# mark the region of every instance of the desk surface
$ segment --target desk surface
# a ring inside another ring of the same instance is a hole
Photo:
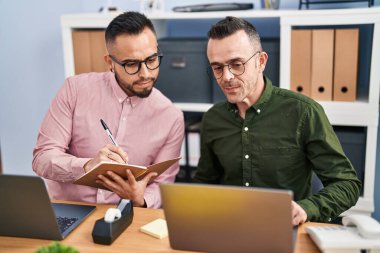
[[[106,245],[101,245],[93,243],[91,234],[95,221],[103,217],[110,205],[98,205],[94,213],[89,217],[62,241],[63,244],[74,247],[81,252],[137,252],[189,252],[187,251],[180,251],[171,249],[169,242],[168,237],[160,240],[138,231],[140,227],[158,218],[164,218],[164,214],[162,209],[156,209],[134,208],[134,218],[132,223],[110,246]],[[20,253],[27,252],[34,252],[38,247],[49,245],[52,241],[46,240],[24,238],[8,237],[0,236],[0,252],[4,253],[9,252],[16,252]],[[320,252],[304,230],[304,226],[311,226],[316,223],[307,223],[299,228],[297,238],[296,253],[316,253]]]

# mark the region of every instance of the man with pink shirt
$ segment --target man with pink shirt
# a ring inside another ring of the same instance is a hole
[[[151,21],[143,15],[136,12],[126,12],[116,17],[106,29],[106,46],[109,54],[104,57],[111,72],[83,74],[67,78],[52,103],[42,123],[33,155],[33,170],[46,180],[51,198],[55,199],[99,203],[116,203],[122,198],[132,200],[135,206],[157,208],[161,206],[161,199],[158,184],[164,182],[173,182],[179,169],[178,162],[158,177],[155,173],[150,173],[142,181],[137,181],[129,171],[128,181],[111,172],[106,177],[100,175],[98,181],[111,191],[72,184],[74,180],[88,171],[101,161],[127,162],[133,164],[146,166],[155,163],[180,156],[180,150],[184,135],[184,125],[183,114],[161,92],[154,88],[162,56],[158,47],[155,30]],[[113,145],[100,123],[100,119],[104,120],[112,132],[118,146]]]

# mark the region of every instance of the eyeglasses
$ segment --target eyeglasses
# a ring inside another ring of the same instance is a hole
[[[235,76],[237,76],[242,75],[245,71],[245,64],[257,54],[261,52],[260,51],[256,51],[247,61],[243,62],[240,60],[234,60],[227,64],[212,64],[211,67],[214,75],[217,80],[223,76],[224,68],[226,66],[227,66],[229,71]]]
[[[124,68],[125,72],[130,75],[133,75],[139,72],[141,68],[142,63],[144,63],[148,70],[154,70],[156,69],[160,66],[162,57],[163,57],[163,53],[158,52],[148,57],[146,59],[142,61],[138,60],[126,60],[122,62],[118,61],[114,56],[110,55],[109,55],[112,60],[113,61]]]

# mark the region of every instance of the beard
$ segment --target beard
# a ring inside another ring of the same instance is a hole
[[[141,78],[131,84],[124,81],[120,78],[116,72],[115,71],[115,76],[116,80],[121,88],[122,88],[122,90],[128,94],[132,93],[131,94],[140,98],[144,98],[148,97],[151,93],[155,84],[157,79],[155,77],[145,78]],[[136,91],[135,86],[139,85],[139,83],[144,83],[146,82],[149,81],[153,83],[152,86],[144,88],[141,90],[137,90]]]

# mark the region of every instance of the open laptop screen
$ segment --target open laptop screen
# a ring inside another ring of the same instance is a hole
[[[165,216],[167,221],[171,247],[175,249],[211,252],[276,252],[289,253],[293,252],[293,229],[291,215],[291,207],[292,195],[291,191],[227,186],[202,185],[198,184],[164,184],[160,186]]]
[[[56,240],[61,240],[77,226],[95,209],[95,206],[58,203],[51,205],[49,197],[45,185],[42,179],[38,177],[28,176],[6,175],[0,175],[0,201],[1,205],[0,212],[0,235],[22,237]]]

